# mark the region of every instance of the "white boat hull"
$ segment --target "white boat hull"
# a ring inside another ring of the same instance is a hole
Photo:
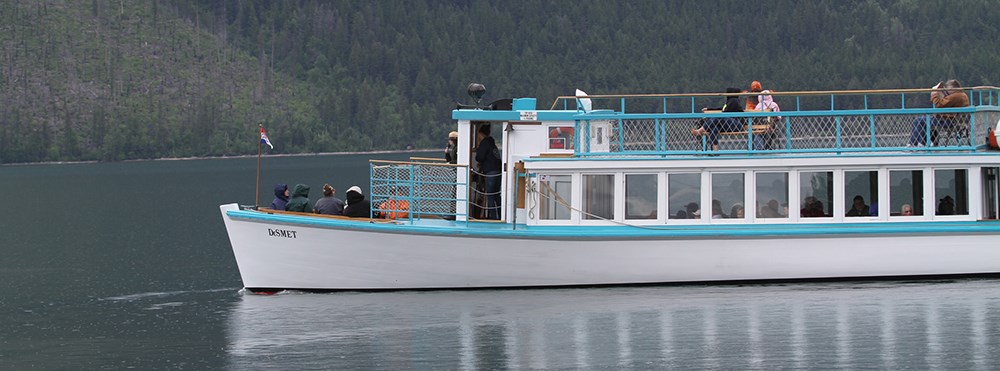
[[[308,222],[309,217],[290,217],[286,222],[264,221],[230,217],[226,212],[238,210],[236,204],[220,206],[245,287],[255,289],[356,290],[565,286],[763,280],[813,279],[860,277],[990,274],[1000,273],[1000,251],[995,233],[904,236],[840,235],[835,236],[738,238],[700,237],[637,239],[590,239],[556,240],[550,236],[537,238],[460,235],[458,229],[449,234],[392,232],[334,227]],[[369,224],[346,221],[360,226]]]

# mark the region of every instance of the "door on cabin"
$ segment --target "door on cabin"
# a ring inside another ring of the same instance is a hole
[[[611,121],[591,121],[589,125],[589,152],[610,152],[611,125]]]

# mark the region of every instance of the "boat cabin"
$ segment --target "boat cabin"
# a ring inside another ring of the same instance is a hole
[[[535,98],[517,98],[502,107],[461,107],[451,112],[459,133],[458,164],[372,161],[371,170],[373,210],[384,213],[396,211],[375,207],[390,199],[406,199],[409,211],[406,221],[443,218],[460,222],[484,221],[507,224],[514,228],[553,225],[597,225],[648,226],[712,224],[874,223],[904,221],[972,221],[998,218],[1000,211],[997,174],[1000,170],[1000,152],[988,145],[1000,118],[1000,87],[963,88],[972,103],[967,107],[933,108],[927,96],[936,89],[770,93],[781,111],[721,112],[701,109],[722,104],[728,94],[601,95],[560,97],[549,108],[540,110]],[[485,129],[496,141],[502,166],[497,192],[489,192],[490,174],[483,174],[475,158]]]

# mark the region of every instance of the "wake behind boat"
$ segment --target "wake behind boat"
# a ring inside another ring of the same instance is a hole
[[[957,108],[927,108],[926,97],[933,89],[772,93],[782,111],[717,112],[699,110],[741,93],[636,95],[560,97],[550,109],[538,110],[535,98],[503,99],[487,106],[461,106],[452,112],[459,138],[456,164],[421,159],[406,162],[370,161],[372,218],[335,217],[224,205],[220,207],[245,287],[252,291],[427,289],[568,286],[1000,274],[1000,229],[997,175],[1000,170],[1000,153],[987,146],[1000,116],[1000,88],[978,87],[964,90],[973,104]],[[488,161],[499,162],[499,171],[480,171]],[[499,138],[497,151],[482,151],[493,139]]]

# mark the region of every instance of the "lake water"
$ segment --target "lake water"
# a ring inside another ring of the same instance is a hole
[[[224,203],[254,204],[256,158],[0,167],[0,187],[5,203],[0,241],[0,317],[0,369],[539,369],[997,369],[1000,364],[1000,280],[978,279],[936,281],[812,283],[773,285],[639,287],[578,289],[443,291],[317,294],[290,292],[272,296],[245,295],[217,206]],[[269,204],[274,183],[309,183],[315,200],[323,183],[331,183],[341,196],[354,183],[368,189],[368,157],[402,160],[413,154],[264,157],[260,203]]]

